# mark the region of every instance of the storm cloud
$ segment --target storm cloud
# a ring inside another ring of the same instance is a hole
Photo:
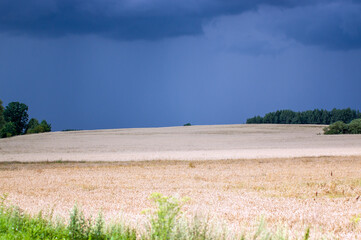
[[[223,16],[216,18],[204,26],[204,32],[207,38],[227,49],[231,51],[237,51],[245,53],[253,53],[260,54],[277,53],[291,46],[298,44],[309,46],[316,46],[330,50],[348,50],[361,48],[361,5],[350,2],[329,2],[283,9],[272,6],[261,6],[257,10],[230,16]]]
[[[255,10],[262,5],[274,6],[278,8],[286,8],[304,5],[315,4],[322,1],[306,1],[284,0],[267,1],[263,0],[248,0],[244,1],[234,0],[223,1],[219,0],[200,0],[196,1],[186,0],[171,1],[167,0],[155,0],[151,1],[137,0],[40,0],[36,1],[18,0],[0,0],[0,31],[15,34],[27,34],[40,37],[59,37],[69,35],[78,35],[91,34],[125,40],[133,40],[142,39],[147,40],[199,34],[203,34],[203,25],[215,17],[240,14],[247,11]]]

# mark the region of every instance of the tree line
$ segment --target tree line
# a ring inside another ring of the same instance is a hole
[[[11,102],[4,108],[0,99],[0,138],[4,138],[13,136],[18,135],[35,133],[50,132],[51,130],[51,125],[45,119],[39,123],[38,119],[32,118],[29,121],[28,108],[26,104],[18,102]]]
[[[336,122],[341,121],[346,124],[350,123],[353,119],[361,118],[361,113],[357,110],[353,110],[349,108],[345,109],[337,109],[335,108],[330,111],[322,109],[320,110],[318,109],[299,112],[295,112],[291,110],[280,110],[273,112],[267,113],[264,117],[256,116],[252,118],[248,118],[246,122],[248,124],[261,124],[265,123],[276,124],[323,124],[328,125]]]

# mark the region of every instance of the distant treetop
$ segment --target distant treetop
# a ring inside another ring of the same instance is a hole
[[[335,108],[330,111],[322,109],[320,110],[318,109],[299,112],[295,112],[291,110],[280,110],[273,112],[267,113],[264,117],[258,116],[251,118],[247,119],[247,124],[261,124],[265,123],[276,124],[323,124],[328,125],[338,121],[341,121],[347,124],[353,120],[361,117],[361,113],[357,110],[353,110],[349,108],[345,109],[337,109]]]

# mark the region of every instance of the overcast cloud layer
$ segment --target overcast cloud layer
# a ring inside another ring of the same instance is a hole
[[[333,49],[349,49],[361,47],[361,8],[360,1],[350,1],[346,0],[332,1],[316,0],[312,1],[280,0],[273,1],[265,0],[224,0],[178,0],[174,1],[162,0],[46,0],[33,1],[22,0],[0,0],[0,31],[4,33],[21,34],[26,34],[38,37],[57,37],[89,34],[123,40],[151,40],[188,35],[200,35],[208,25],[223,16],[237,16],[239,21],[232,21],[233,28],[238,28],[239,37],[250,33],[246,31],[251,27],[255,27],[256,34],[264,35],[277,34],[304,44],[315,45]],[[244,14],[255,14],[254,26],[246,26],[247,21],[243,21]],[[262,11],[267,7],[271,8],[271,11]]]

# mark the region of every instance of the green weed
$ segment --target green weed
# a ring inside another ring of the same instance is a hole
[[[201,218],[196,216],[192,218],[187,217],[182,213],[181,208],[188,199],[181,199],[165,196],[159,193],[153,193],[150,198],[153,202],[155,206],[154,210],[146,211],[148,215],[148,224],[145,230],[140,227],[134,228],[122,223],[118,223],[106,225],[101,214],[94,220],[85,217],[82,211],[75,205],[70,213],[70,217],[67,224],[62,221],[53,221],[52,214],[45,216],[40,212],[36,217],[25,213],[19,208],[6,206],[5,202],[6,196],[0,198],[0,240],[31,239],[61,239],[65,240],[69,239],[80,240],[185,240],[220,240],[231,239],[274,240],[284,240],[289,239],[289,233],[286,228],[277,230],[276,232],[267,229],[265,220],[261,220],[256,231],[252,233],[244,233],[240,234],[230,231],[225,224],[220,224],[207,218]],[[310,237],[310,231],[308,228],[304,234],[300,239],[308,240]],[[359,220],[359,216],[354,221],[356,225]]]

